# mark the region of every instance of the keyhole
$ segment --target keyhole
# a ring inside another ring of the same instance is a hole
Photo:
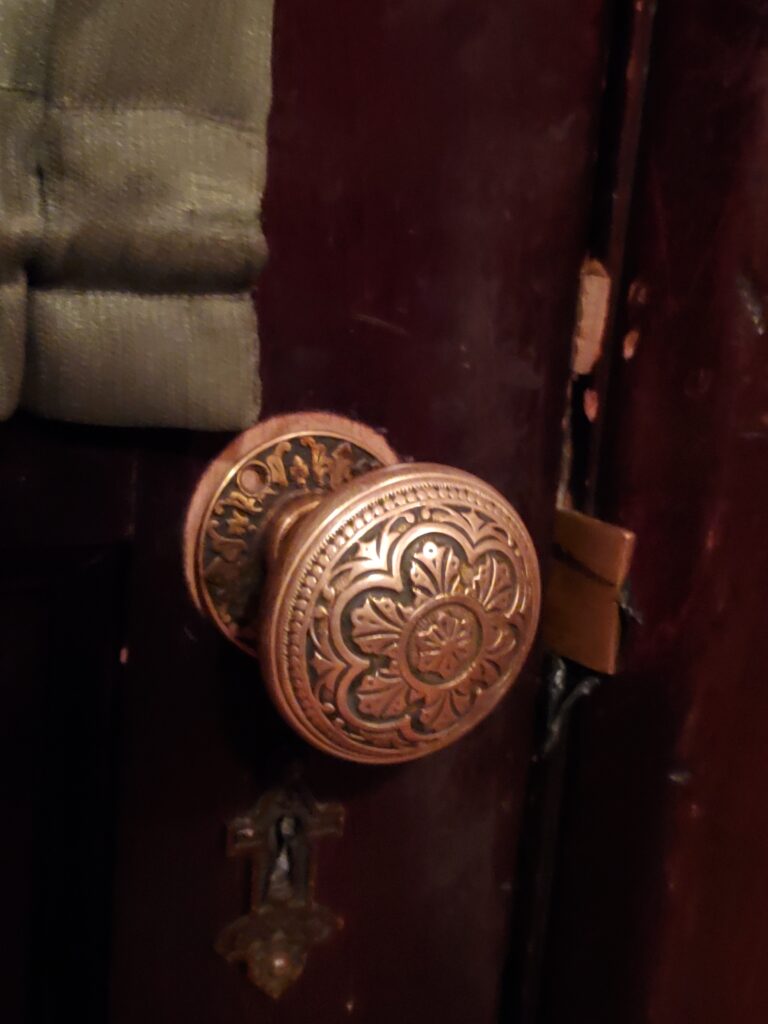
[[[293,846],[295,842],[298,829],[295,817],[291,815],[282,815],[276,822],[274,828],[276,854],[268,881],[268,893],[271,898],[285,901],[291,899],[294,894],[294,853]]]

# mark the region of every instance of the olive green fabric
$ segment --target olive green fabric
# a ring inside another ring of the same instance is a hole
[[[24,269],[34,254],[41,238],[43,223],[36,165],[43,108],[42,96],[45,83],[45,51],[52,7],[48,0],[0,0],[0,417],[6,417],[14,411],[20,399],[24,361],[27,299],[27,277]]]
[[[242,427],[258,416],[257,327],[250,291],[267,256],[258,216],[265,175],[266,123],[270,98],[271,0],[0,0],[0,415],[8,416],[18,404],[42,415],[89,423],[224,429]]]

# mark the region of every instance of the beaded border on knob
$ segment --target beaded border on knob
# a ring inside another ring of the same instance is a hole
[[[440,466],[414,464],[376,470],[336,491],[300,524],[281,564],[279,577],[269,584],[262,638],[262,661],[270,690],[281,712],[310,743],[334,755],[356,761],[392,763],[421,757],[457,740],[487,715],[513,684],[533,642],[541,600],[538,563],[532,541],[516,510],[491,486],[463,471]]]

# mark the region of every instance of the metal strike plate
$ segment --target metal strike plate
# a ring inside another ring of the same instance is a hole
[[[556,512],[554,538],[554,557],[548,580],[542,617],[543,642],[553,652],[597,672],[613,674],[617,671],[621,632],[624,594],[635,545],[635,535],[630,531],[575,511],[560,509]]]

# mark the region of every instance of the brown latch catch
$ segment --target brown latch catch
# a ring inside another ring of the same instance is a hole
[[[635,533],[575,511],[557,509],[554,536],[554,557],[545,594],[542,619],[543,640],[552,652],[572,660],[594,671],[609,674],[616,673],[620,645],[622,600],[635,546]]]

